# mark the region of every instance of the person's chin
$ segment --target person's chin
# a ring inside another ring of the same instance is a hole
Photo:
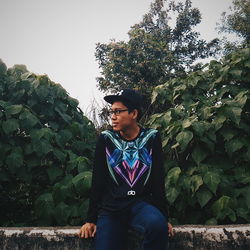
[[[120,127],[117,125],[112,125],[113,130],[118,131],[120,130]]]

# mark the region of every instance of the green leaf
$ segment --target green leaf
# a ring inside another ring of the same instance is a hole
[[[247,175],[249,176],[245,176],[239,179],[239,182],[245,184],[249,184],[250,182],[250,174]]]
[[[242,91],[238,94],[236,95],[234,99],[235,99],[238,105],[240,105],[241,108],[243,108],[248,98],[247,97],[248,91]]]
[[[66,123],[70,124],[70,123],[72,120],[71,116],[70,116],[67,114],[62,112],[57,108],[55,108],[55,110]]]
[[[249,222],[250,220],[250,214],[249,209],[239,208],[238,207],[236,211],[238,216],[246,220],[246,222]]]
[[[206,120],[213,115],[212,110],[212,108],[210,107],[206,107],[202,109],[201,112],[203,119]]]
[[[184,151],[188,144],[192,139],[193,137],[193,133],[190,131],[183,131],[179,133],[176,137],[177,142],[180,144],[182,151]]]
[[[229,170],[227,169],[231,169],[235,167],[234,164],[230,158],[221,156],[220,155],[216,156],[214,155],[213,157],[209,159],[209,168],[220,169],[224,171]]]
[[[237,78],[240,78],[242,74],[242,70],[238,69],[234,69],[232,70],[228,73],[233,74],[231,75]]]
[[[244,142],[241,138],[237,137],[236,137],[225,143],[225,147],[226,151],[230,154],[235,152],[240,149],[244,146]]]
[[[196,194],[198,201],[201,207],[203,208],[213,196],[213,195],[210,191],[206,190],[198,190],[198,192]]]
[[[151,99],[151,103],[154,103],[155,102],[158,95],[161,90],[161,88],[165,85],[159,85],[153,89],[153,91]]]
[[[10,105],[12,106],[7,106],[5,109],[6,113],[6,117],[11,117],[9,116],[13,115],[17,114],[21,112],[23,108],[23,105]]]
[[[40,100],[44,100],[49,94],[50,92],[48,87],[46,86],[37,86],[39,87],[35,88],[35,92],[36,92]]]
[[[214,124],[215,128],[216,131],[222,127],[224,122],[226,121],[226,117],[224,115],[218,114],[215,118],[212,123]]]
[[[88,149],[88,145],[86,145],[86,143],[82,141],[75,141],[72,145],[72,149],[80,154],[84,152],[87,147]]]
[[[63,174],[63,170],[57,167],[49,167],[47,170],[48,175],[51,183],[53,183],[57,177],[61,176]]]
[[[0,143],[0,160],[4,160],[8,154],[11,150],[12,148],[9,144],[1,143],[1,140]]]
[[[216,201],[214,203],[212,207],[213,214],[215,214],[217,218],[221,216],[219,215],[225,211],[222,211],[228,208],[230,204],[231,198],[227,196],[223,196]]]
[[[191,75],[193,74],[189,75],[192,76],[190,80],[192,81],[188,81],[188,85],[189,84],[194,87],[198,85],[197,84],[201,79],[202,78],[198,75],[193,75],[195,74]]]
[[[170,147],[173,149],[177,148],[180,144],[178,143],[175,144]]]
[[[59,146],[64,148],[66,143],[70,141],[71,140],[73,136],[71,132],[69,130],[65,129],[64,130],[60,130],[58,134],[56,134],[56,141]]]
[[[23,165],[15,170],[17,178],[21,180],[27,184],[31,183],[32,177],[27,167]]]
[[[31,143],[27,144],[24,146],[24,149],[25,155],[29,155],[33,153],[34,151]]]
[[[206,131],[211,127],[211,125],[203,121],[196,121],[192,123],[192,127],[197,135],[201,137],[204,133]]]
[[[214,152],[215,144],[218,142],[215,142],[215,143],[210,140],[209,140],[208,136],[204,136],[200,138],[201,141],[205,143],[206,146],[210,151],[211,152],[213,153]]]
[[[237,221],[236,220],[236,215],[232,208],[229,206],[232,206],[232,200],[230,197],[226,196],[223,196],[213,204],[212,209],[213,214],[215,215],[217,219],[221,219],[222,220],[227,217],[233,222]]]
[[[236,123],[238,126],[240,122],[242,109],[238,107],[230,106],[225,106],[223,109],[223,111],[224,115],[230,119],[235,123]]]
[[[168,144],[169,140],[169,138],[167,137],[165,138],[164,138],[162,142],[162,146],[163,148]]]
[[[69,223],[67,223],[71,212],[70,211],[70,207],[63,202],[60,202],[55,208],[55,218],[59,226],[60,225],[66,225]]]
[[[19,128],[19,121],[17,119],[11,118],[13,119],[8,119],[7,121],[3,121],[2,126],[3,129],[6,134],[9,134],[15,131]]]
[[[67,166],[66,169],[67,173],[71,173],[72,171],[76,171],[75,170],[78,166],[78,164],[77,159],[73,159],[67,162]],[[82,171],[77,171],[80,172]]]
[[[70,105],[75,108],[76,107],[78,106],[79,102],[77,99],[71,97],[67,97],[69,98],[67,99]]]
[[[210,172],[208,172],[204,175],[203,180],[204,182],[213,193],[216,194],[217,187],[220,182],[220,177],[218,173],[209,171]]]
[[[35,203],[36,206],[40,208],[39,210],[42,211],[42,210],[47,208],[48,207],[53,207],[53,201],[52,194],[50,193],[45,193],[41,195],[37,198],[37,199]]]
[[[32,139],[32,140],[37,141],[35,140],[40,140],[42,138],[47,139],[45,140],[51,141],[51,140],[55,134],[52,130],[53,129],[47,128],[43,128],[41,129],[33,129],[30,134]]]
[[[184,189],[187,194],[190,194],[191,186],[191,177],[186,175],[182,175],[180,178],[180,186]],[[167,190],[168,192],[168,189]]]
[[[170,169],[167,175],[167,185],[173,185],[177,184],[177,182],[179,178],[180,172],[181,174],[181,169],[179,167],[175,167],[171,169]]]
[[[6,73],[7,69],[7,67],[5,63],[0,59],[0,76],[4,75]]]
[[[163,123],[165,127],[167,127],[172,119],[171,112],[172,111],[169,111],[165,113],[164,114],[162,117],[163,122],[164,121]]]
[[[192,124],[192,123],[189,119],[185,119],[182,124],[183,129],[184,128],[187,128],[191,126]]]
[[[32,142],[32,146],[34,150],[37,154],[39,156],[45,155],[54,150],[53,149],[53,148],[51,144],[47,141],[43,139],[39,140],[35,140],[37,141]]]
[[[173,187],[169,187],[166,193],[166,197],[170,204],[173,204],[178,196],[179,196],[180,193],[177,189]]]
[[[91,185],[92,173],[88,171],[81,173],[74,177],[72,180],[73,185],[75,186],[76,190],[79,194],[84,195],[90,190]]]
[[[51,225],[53,218],[54,212],[54,204],[53,200],[52,195],[51,193],[44,193],[37,198],[35,202],[35,212],[36,214],[40,220],[40,224],[46,226]]]
[[[8,102],[1,100],[0,101],[0,107],[3,107],[4,108],[9,105]],[[0,60],[1,60],[1,59],[0,58]]]
[[[22,166],[23,164],[23,155],[21,147],[14,147],[11,152],[6,158],[6,163],[13,174],[14,173],[18,170],[15,168],[18,168]]]
[[[234,209],[229,208],[227,212],[227,216],[229,217],[232,222],[236,222],[236,213],[232,210]]]
[[[229,141],[230,140],[239,133],[237,132],[239,131],[232,129],[234,128],[222,128],[220,131],[220,132],[225,139],[225,140]]]
[[[207,133],[207,137],[212,141],[216,143],[217,141],[216,140],[216,136],[215,131],[210,131]]]
[[[60,150],[56,148],[54,148],[53,151],[53,153],[58,160],[62,163],[64,162],[67,156],[67,154],[62,150]]]
[[[56,183],[53,188],[53,199],[55,202],[55,204],[66,201],[66,199],[70,197],[73,198],[75,194],[73,193],[71,183],[68,183],[69,185],[62,184],[58,183]]]
[[[198,175],[194,175],[190,178],[191,182],[191,189],[192,193],[195,193],[203,183],[202,177]]]
[[[24,128],[31,128],[35,126],[39,121],[36,116],[32,114],[32,113],[28,111],[25,111],[21,113],[19,117]]]
[[[90,160],[88,158],[81,156],[82,157],[78,157],[76,160],[77,162],[78,172],[80,173],[86,171],[87,171],[90,166]]]
[[[204,149],[200,146],[196,146],[193,151],[192,153],[192,157],[196,163],[198,166],[202,160],[203,161],[207,156],[208,154],[208,151]]]
[[[29,156],[29,158],[28,156],[26,160],[27,164],[27,167],[30,169],[34,168],[32,167],[37,167],[41,166],[41,159],[37,158],[39,157],[33,156]],[[25,154],[27,154],[26,150],[25,149]],[[30,145],[29,143],[28,145]]]
[[[164,114],[165,113],[157,113],[152,115],[151,115],[149,120],[148,123],[148,124],[152,124],[150,125],[155,124],[155,121],[159,119],[158,118],[162,117]]]

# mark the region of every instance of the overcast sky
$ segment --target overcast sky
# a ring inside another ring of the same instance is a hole
[[[97,90],[95,78],[100,75],[97,63],[94,56],[96,43],[108,43],[111,39],[122,40],[127,40],[127,33],[132,25],[139,22],[144,14],[148,12],[150,4],[153,0],[0,0],[0,57],[10,68],[15,64],[23,64],[27,66],[28,70],[37,74],[47,74],[51,80],[61,84],[73,98],[77,98],[83,111],[87,111],[94,96],[98,100],[102,99],[103,94]],[[202,38],[209,40],[214,39],[218,35],[215,29],[216,22],[219,22],[221,13],[228,10],[229,4],[230,6],[233,0],[193,0],[193,6],[198,7],[202,15],[202,23],[196,28],[200,31]]]

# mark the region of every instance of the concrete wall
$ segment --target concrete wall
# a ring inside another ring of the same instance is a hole
[[[74,249],[79,250],[93,250],[93,239],[79,239],[76,235],[80,227],[66,227],[22,228],[0,228],[0,250],[30,250],[28,249],[36,250],[47,250],[61,249],[70,250]],[[178,226],[174,227],[175,235],[170,241],[169,248],[171,250],[176,249],[180,249],[184,250],[188,249],[199,250],[214,250],[218,249],[229,250],[233,249],[242,250],[250,250],[250,224],[244,225],[218,226],[202,226],[198,225]],[[137,238],[135,232],[129,231],[130,244],[129,250],[139,250]]]

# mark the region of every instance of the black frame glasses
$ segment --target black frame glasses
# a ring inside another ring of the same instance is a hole
[[[121,113],[127,111],[129,111],[129,109],[125,109],[121,110],[117,109],[118,110],[110,110],[108,111],[108,115],[111,116],[114,114],[114,115],[119,116],[120,114]]]

